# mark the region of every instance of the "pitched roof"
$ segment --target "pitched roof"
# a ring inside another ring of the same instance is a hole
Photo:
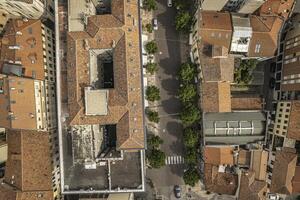
[[[251,17],[250,15],[250,22],[252,27],[252,31],[253,31],[248,52],[248,56],[253,57],[273,57],[277,48],[277,44],[279,32],[283,24],[283,20],[279,17],[271,16],[266,16],[264,17],[252,15]]]
[[[24,192],[17,190],[14,188],[6,184],[2,184],[1,186],[0,184],[0,199],[11,200],[49,200],[53,200],[53,192],[51,191],[40,191],[28,192]]]
[[[226,12],[225,12],[203,11],[199,13],[199,32],[200,36],[203,41],[213,45],[217,45],[226,47],[227,49],[231,49],[230,48],[232,33],[232,25],[230,13]]]
[[[258,13],[258,15],[263,16],[279,16],[284,18],[287,19],[289,14],[291,11],[295,0],[284,0],[286,1],[278,0],[268,0],[259,8]]]
[[[218,167],[210,164],[205,164],[204,167],[204,172],[205,180],[204,178],[205,189],[211,192],[222,194],[233,195],[235,195],[236,191],[238,187],[238,176],[235,174],[230,173],[218,172]]]
[[[232,110],[262,110],[263,100],[261,97],[251,96],[232,96],[231,99],[231,106]]]
[[[228,55],[228,57],[222,58],[213,58],[212,55],[213,46],[207,43],[201,42],[198,43],[199,54],[199,58],[201,61],[201,67],[203,76],[203,80],[204,82],[213,81],[222,81],[233,82],[234,61],[234,57],[232,55]]]
[[[234,147],[230,146],[211,147],[207,146],[204,149],[204,151],[205,163],[215,165],[225,165],[223,164],[233,165],[234,163],[234,159],[233,155]]]
[[[300,166],[297,166],[295,172],[294,176],[292,180],[292,184],[293,190],[292,192],[295,193],[300,193]]]
[[[270,191],[274,193],[287,194],[291,194],[293,189],[292,186],[292,180],[295,173],[297,158],[297,154],[287,149],[282,149],[284,150],[278,151],[276,153],[275,160],[274,164],[273,171],[274,176],[272,176]]]
[[[0,62],[0,70],[2,73],[4,64],[10,61],[20,63],[23,69],[24,77],[34,78],[36,79],[43,80],[45,79],[44,58],[43,52],[42,29],[42,25],[41,20],[32,20],[24,21],[21,19],[12,19],[7,22],[4,30],[4,34],[2,40],[2,44]],[[10,49],[9,46],[16,46],[16,45],[20,47],[20,49]]]
[[[287,133],[287,137],[290,138],[297,140],[300,140],[300,105],[300,101],[298,100],[296,101],[291,101],[291,106],[289,118]]]
[[[267,183],[264,181],[259,181],[255,180],[255,173],[256,172],[248,170],[250,171],[246,171],[242,172],[240,183],[239,198],[237,199],[242,200],[261,200],[265,199],[265,195],[264,195],[267,191]]]
[[[109,124],[117,124],[117,147],[120,149],[139,149],[144,148],[143,108],[142,101],[141,67],[140,62],[138,18],[138,9],[136,5],[124,0],[112,1],[112,15],[99,15],[89,17],[86,31],[74,32],[68,33],[67,40],[67,45],[69,50],[67,55],[68,69],[68,101],[70,117],[69,121],[71,125],[100,124],[102,125]],[[113,49],[113,58],[114,88],[108,89],[109,93],[108,100],[108,115],[100,116],[86,116],[84,110],[84,97],[83,88],[90,85],[89,66],[89,49]],[[130,14],[130,17],[125,17],[125,13]]]
[[[230,83],[226,82],[204,82],[202,85],[202,108],[203,112],[231,112],[231,98],[230,87]]]
[[[252,153],[251,164],[250,169],[254,171],[255,173],[255,179],[264,181],[265,180],[266,180],[267,167],[268,157],[269,153],[267,151],[261,150],[252,150],[251,153]]]
[[[4,93],[0,95],[0,126],[5,128],[26,129],[30,129],[32,130],[37,128],[37,116],[35,116],[36,111],[35,90],[35,80],[13,76],[6,76],[0,75],[0,81],[3,85]],[[11,118],[14,116],[16,118]]]
[[[45,132],[18,130],[7,130],[8,140],[8,158],[6,164],[5,178],[4,181],[9,184],[17,188],[18,190],[26,192],[35,191],[52,191],[52,185],[51,181],[52,175],[52,170],[50,154],[49,133]]]

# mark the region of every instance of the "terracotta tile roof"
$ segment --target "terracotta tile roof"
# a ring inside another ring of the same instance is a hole
[[[273,57],[277,48],[277,44],[279,32],[283,24],[283,20],[279,17],[271,16],[262,17],[260,16],[256,16],[252,15],[251,17],[250,15],[250,22],[252,27],[252,31],[253,31],[248,52],[248,56],[253,57]],[[259,51],[257,51],[257,46],[260,45]]]
[[[213,147],[209,147],[207,145],[204,149],[204,155],[205,163],[215,165],[223,165],[225,164],[232,165],[234,164],[234,160],[233,155],[234,148],[230,146]]]
[[[246,166],[250,166],[251,158],[251,152],[248,150],[240,149],[238,155],[238,165]]]
[[[53,192],[51,191],[45,191],[27,192],[22,192],[6,184],[2,185],[0,185],[0,199],[3,200],[53,200]],[[42,199],[41,197],[38,197],[42,195]]]
[[[4,34],[2,40],[2,44],[0,62],[0,71],[2,72],[3,68],[3,64],[9,61],[17,62],[21,62],[22,67],[24,68],[24,76],[31,78],[35,77],[37,79],[44,80],[45,76],[43,48],[42,33],[42,24],[40,20],[29,20],[26,22],[20,19],[13,19],[8,21],[4,30]],[[17,45],[21,48],[19,49],[9,49],[9,46],[13,46]]]
[[[295,172],[294,176],[292,180],[293,193],[300,193],[300,166],[297,166]]]
[[[254,97],[248,96],[242,97],[236,96],[232,96],[231,99],[231,106],[232,110],[262,110],[263,100],[261,97]]]
[[[275,160],[273,170],[273,175],[272,177],[270,191],[274,193],[287,194],[291,194],[293,189],[292,186],[292,180],[295,173],[297,158],[297,154],[286,149],[282,149],[284,150],[278,151],[276,153]]]
[[[205,164],[204,166],[204,170],[205,182],[204,180],[205,188],[206,190],[212,192],[220,194],[235,195],[238,185],[238,176],[235,174],[228,173],[218,172],[218,167],[210,164]]]
[[[254,171],[255,173],[255,178],[258,180],[262,180],[262,181],[266,180],[267,169],[267,165],[269,153],[267,151],[261,150],[252,150],[251,153],[252,153],[251,164],[250,169]]]
[[[291,102],[291,106],[289,118],[287,133],[287,137],[290,138],[297,140],[300,140],[300,106],[300,102],[298,99],[297,101],[293,101]]]
[[[4,89],[4,93],[0,95],[0,126],[5,128],[26,129],[30,129],[32,130],[37,128],[37,117],[32,117],[32,113],[34,116],[36,112],[35,99],[35,87],[33,79],[22,78],[14,76],[2,76],[2,78],[0,74],[0,80],[3,84]],[[13,116],[11,115],[15,116],[15,119],[10,119],[9,116]]]
[[[117,124],[117,147],[120,149],[139,149],[144,148],[144,137],[143,116],[142,93],[140,55],[139,44],[140,46],[138,23],[138,5],[137,1],[116,0],[112,2],[112,15],[99,15],[89,17],[86,32],[72,32],[68,33],[67,41],[68,51],[67,57],[68,63],[68,91],[69,119],[70,125],[99,124],[103,125],[108,124]],[[108,106],[108,115],[104,116],[85,116],[84,107],[84,97],[83,88],[89,85],[89,49],[113,49],[114,77],[114,89],[109,89]],[[84,41],[88,44],[88,48],[83,47]],[[126,16],[130,13],[130,17]]]
[[[11,129],[7,131],[8,139],[8,159],[6,163],[5,179],[4,180],[5,182],[14,186],[19,190],[24,192],[45,191],[52,191],[52,184],[51,180],[52,176],[52,170],[50,154],[49,133],[47,132],[30,131],[20,130],[13,130]]]
[[[286,19],[288,18],[288,16],[292,9],[295,0],[267,0],[260,8],[257,13],[258,15],[265,16],[280,16]]]
[[[202,108],[203,112],[231,112],[231,102],[230,87],[230,83],[226,82],[204,82],[202,85]]]
[[[199,53],[199,58],[201,61],[201,68],[203,76],[203,81],[207,82],[208,81],[222,81],[233,82],[234,61],[234,57],[232,55],[228,55],[228,57],[226,58],[212,58],[212,50],[213,46],[207,43],[203,43],[201,41],[198,45]]]
[[[266,199],[265,195],[263,195],[267,193],[267,183],[264,181],[259,181],[255,180],[255,172],[253,171],[243,171],[241,175],[240,189],[239,192],[239,200],[262,200]]]
[[[230,13],[226,12],[225,12],[203,11],[199,13],[199,32],[200,36],[203,41],[213,45],[217,45],[226,47],[227,49],[231,49],[230,48],[232,33],[232,25]]]

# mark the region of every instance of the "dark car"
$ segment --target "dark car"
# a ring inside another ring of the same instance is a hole
[[[176,185],[174,187],[174,194],[176,198],[181,198],[181,190],[180,186]]]
[[[275,88],[275,78],[271,77],[273,78],[270,78],[269,85],[270,88],[273,89]]]

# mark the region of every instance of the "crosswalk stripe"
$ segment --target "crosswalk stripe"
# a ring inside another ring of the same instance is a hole
[[[165,160],[165,164],[168,165],[183,164],[184,162],[184,158],[181,156],[167,156]]]

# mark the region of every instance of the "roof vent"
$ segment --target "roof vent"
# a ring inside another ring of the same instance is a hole
[[[115,48],[116,44],[115,40],[112,40],[112,48]]]
[[[16,49],[16,50],[20,49],[20,46],[18,45],[14,45],[7,47],[10,49]]]

